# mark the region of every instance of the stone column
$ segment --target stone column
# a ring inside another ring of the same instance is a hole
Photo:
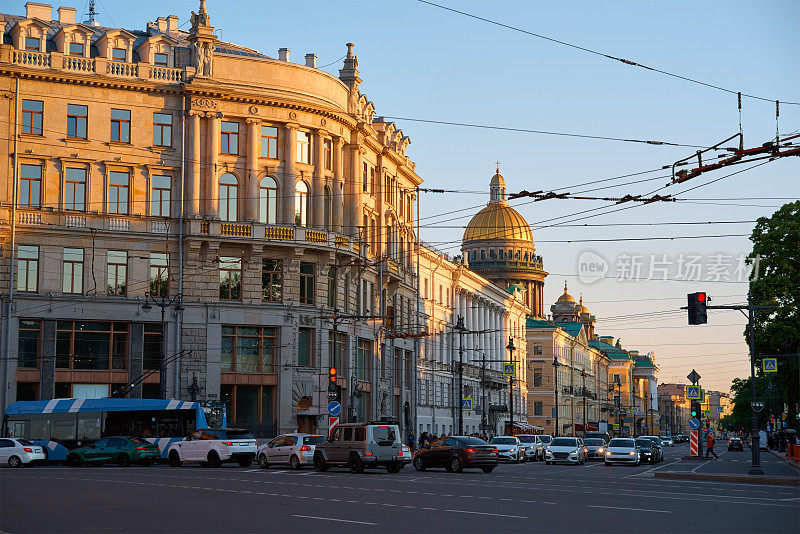
[[[249,118],[245,120],[247,125],[246,178],[246,185],[244,190],[246,191],[246,207],[245,220],[253,222],[257,222],[259,217],[258,211],[259,207],[258,163],[260,155],[260,144],[261,134],[260,130],[261,120],[256,118]]]
[[[325,224],[324,217],[324,142],[327,132],[321,128],[315,132],[313,136],[314,166],[312,181],[312,202],[311,225],[318,229],[323,229]]]
[[[363,220],[363,207],[361,204],[361,199],[363,187],[362,175],[361,171],[362,167],[362,150],[357,143],[349,145],[351,153],[351,178],[347,201],[349,204],[346,209],[347,212],[350,216],[351,235],[358,237]],[[363,237],[365,241],[369,238],[365,228],[364,230]]]
[[[284,174],[282,187],[279,194],[282,198],[283,213],[281,219],[284,224],[294,225],[295,219],[295,201],[296,179],[297,141],[296,136],[297,128],[296,124],[289,123],[285,125],[284,160]]]
[[[208,122],[207,126],[208,136],[208,149],[205,196],[207,200],[206,203],[206,215],[210,218],[219,219],[219,188],[218,184],[219,172],[219,160],[221,133],[221,124],[222,112],[207,112]]]
[[[334,174],[333,185],[333,208],[332,212],[333,222],[333,230],[339,233],[343,233],[343,191],[342,187],[343,173],[343,141],[341,137],[335,137],[333,140],[333,170]]]
[[[201,203],[200,198],[204,196],[201,186],[201,158],[202,160],[201,148],[200,117],[204,115],[203,111],[190,110],[188,112],[189,132],[187,161],[186,163],[188,170],[186,188],[186,193],[187,201],[184,205],[186,210],[187,217],[192,218],[198,218],[201,214]]]

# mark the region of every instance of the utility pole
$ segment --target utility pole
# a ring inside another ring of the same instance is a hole
[[[481,381],[482,400],[481,401],[482,412],[481,425],[481,430],[482,434],[486,434],[486,375],[485,377],[486,369],[486,356],[484,352],[482,358]]]
[[[162,364],[159,371],[159,396],[162,400],[167,398],[167,370],[164,364],[166,360],[166,329],[165,310],[174,303],[177,303],[174,310],[179,312],[184,310],[182,303],[182,295],[179,293],[170,299],[163,295],[159,299],[147,292],[145,294],[145,302],[141,305],[141,309],[148,313],[152,308],[150,301],[161,309],[160,355]],[[179,392],[175,391],[175,396],[179,397]]]
[[[514,432],[514,415],[513,398],[514,400],[513,387],[515,374],[509,375],[509,401],[510,423],[510,427],[512,436]],[[513,353],[516,348],[514,345],[512,336],[509,336],[509,342],[506,348],[509,350],[509,360],[512,364],[516,364],[514,357]],[[515,372],[516,370],[516,365],[515,366]]]
[[[458,388],[459,392],[458,396],[459,400],[458,411],[458,431],[459,435],[463,435],[463,335],[466,330],[463,316],[459,315],[457,318],[457,323],[455,328],[459,333],[459,346],[458,379]]]
[[[554,369],[554,389],[555,401],[554,405],[555,411],[555,420],[554,435],[557,436],[559,435],[559,413],[558,408],[559,408],[558,385],[558,368],[560,364],[557,359],[557,356],[554,355],[554,359],[553,363]]]
[[[586,391],[585,380],[586,376],[585,369],[581,369],[582,384],[582,388],[583,410],[583,429],[584,435],[587,431],[586,424]]]

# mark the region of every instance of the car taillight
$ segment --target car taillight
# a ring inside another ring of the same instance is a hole
[[[304,445],[298,450],[303,451],[310,451],[311,449],[311,447],[307,445]]]
[[[477,451],[473,448],[467,448],[463,450],[468,453],[473,453]]]
[[[229,441],[225,441],[221,443],[224,445],[231,446],[233,445],[233,442]]]
[[[491,448],[491,452],[494,453],[498,453],[498,449],[497,448],[493,448],[492,450]]]
[[[26,447],[25,446],[24,451],[28,453],[32,453],[34,451],[30,448]]]
[[[144,446],[137,446],[136,449],[139,450],[145,450],[148,448]]]
[[[367,456],[371,456],[374,454],[371,452],[365,452],[364,455]]]

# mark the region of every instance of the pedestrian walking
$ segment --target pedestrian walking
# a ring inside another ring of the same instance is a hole
[[[408,445],[411,451],[414,452],[416,443],[414,431],[413,430],[409,430],[408,437]]]
[[[715,440],[714,436],[712,432],[708,432],[707,437],[707,442],[706,444],[707,448],[705,457],[708,458],[709,453],[714,455],[715,459],[718,459],[718,455],[713,450],[715,444]]]

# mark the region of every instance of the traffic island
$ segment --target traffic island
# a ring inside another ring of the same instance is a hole
[[[655,478],[691,480],[696,481],[725,482],[777,485],[796,486],[800,486],[800,478],[796,477],[776,476],[748,475],[726,474],[693,473],[681,472],[668,472],[656,471],[654,474]]]

